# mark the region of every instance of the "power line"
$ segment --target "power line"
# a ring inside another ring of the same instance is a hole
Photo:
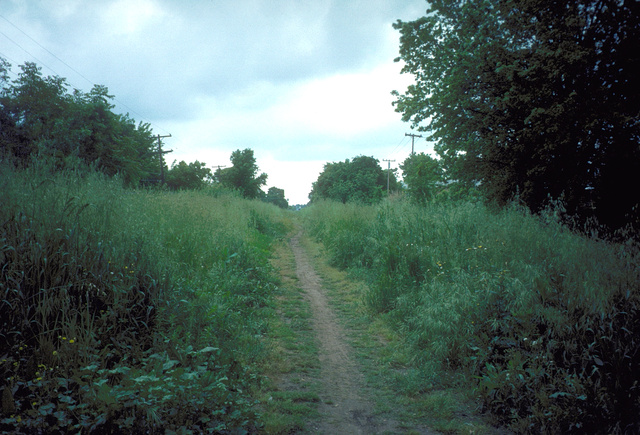
[[[32,37],[1,14],[0,17],[1,18],[23,34],[32,41],[76,74],[93,86],[97,85],[81,73],[45,47]],[[18,47],[38,62],[58,76],[61,77],[62,75],[31,53],[3,32],[0,31],[1,34]],[[138,116],[141,121],[145,121],[166,133],[169,133],[165,129],[149,121],[146,117],[132,109],[114,96],[113,100],[128,111]],[[67,82],[74,88],[78,89],[80,88],[75,86],[69,81]]]
[[[36,60],[44,66],[56,74],[59,75],[54,69],[50,67],[41,60],[36,57],[36,56],[32,54],[18,43],[11,38],[6,34],[4,32],[0,31],[0,35],[1,34],[11,42],[22,50],[34,59]],[[15,61],[12,62],[16,63]]]
[[[41,48],[81,77],[93,86],[96,84],[86,77],[81,73],[61,59],[59,57],[42,45],[28,34],[13,23],[7,19],[7,18],[0,14],[0,18],[4,19],[8,23],[27,37]]]
[[[406,139],[406,137],[403,137],[399,142],[398,144],[390,154],[390,155],[394,155],[394,154],[401,146]]]

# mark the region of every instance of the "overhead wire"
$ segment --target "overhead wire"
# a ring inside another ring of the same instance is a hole
[[[403,142],[407,141],[407,137],[405,136],[403,136],[391,153],[389,153],[388,157],[390,158],[395,156],[400,150],[406,146],[406,142],[404,145]]]
[[[1,18],[23,34],[41,48],[80,77],[86,81],[92,86],[96,86],[96,83],[89,79],[77,70],[41,44],[27,33],[1,14],[0,17]],[[31,53],[11,38],[5,32],[0,31],[3,36],[38,62],[58,76],[63,77],[58,72]],[[168,134],[168,131],[147,119],[146,117],[134,110],[114,96],[113,100],[128,111],[139,117],[140,120],[146,122],[151,125]],[[74,89],[81,89],[66,79],[65,79]],[[16,62],[3,55],[3,56],[15,64]]]

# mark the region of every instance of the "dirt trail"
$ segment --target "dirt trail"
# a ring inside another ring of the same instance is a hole
[[[316,273],[307,253],[300,244],[301,232],[291,239],[290,244],[295,257],[297,276],[310,304],[312,312],[312,325],[320,345],[320,363],[321,403],[319,410],[322,417],[320,423],[312,430],[325,434],[371,434],[389,432],[396,432],[394,423],[374,416],[372,403],[366,399],[362,387],[364,383],[363,376],[352,356],[354,351],[345,340],[346,336],[323,291],[321,278]]]

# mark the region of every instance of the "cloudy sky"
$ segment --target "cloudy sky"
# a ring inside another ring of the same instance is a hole
[[[399,35],[391,26],[397,19],[412,20],[424,15],[428,4],[423,0],[0,0],[0,55],[11,62],[15,73],[25,61],[36,61],[45,74],[66,77],[71,86],[88,92],[94,83],[107,86],[116,99],[116,111],[129,114],[137,121],[149,122],[156,134],[173,136],[164,140],[164,148],[174,150],[165,156],[169,164],[176,160],[205,162],[209,167],[228,166],[232,150],[253,148],[260,170],[268,174],[267,186],[282,187],[291,204],[306,203],[313,183],[326,163],[364,155],[376,157],[386,169],[385,159],[395,160],[392,169],[402,162],[411,152],[410,128],[393,109],[391,90],[405,90],[412,77],[400,74],[400,65],[392,60],[398,56]],[[428,144],[418,139],[415,151],[426,151]]]

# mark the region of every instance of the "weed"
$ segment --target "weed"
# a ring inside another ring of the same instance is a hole
[[[194,192],[177,193],[124,189],[117,179],[106,179],[98,174],[44,173],[37,170],[17,171],[2,164],[0,202],[0,370],[2,397],[0,429],[22,432],[112,431],[133,432],[254,430],[262,424],[253,395],[262,382],[259,363],[266,353],[261,340],[267,329],[266,309],[276,285],[268,260],[272,241],[279,236],[283,211],[261,202]]]
[[[547,214],[539,218],[516,206],[496,213],[477,202],[437,202],[420,207],[397,201],[370,207],[325,203],[314,204],[303,212],[308,230],[323,244],[334,265],[357,271],[369,284],[363,299],[373,315],[382,315],[402,334],[411,354],[411,365],[441,374],[454,369],[474,381],[485,409],[499,422],[519,431],[579,432],[588,427],[611,432],[636,431],[640,399],[640,355],[638,351],[640,260],[635,240],[627,237],[622,243],[612,243],[572,233]]]

